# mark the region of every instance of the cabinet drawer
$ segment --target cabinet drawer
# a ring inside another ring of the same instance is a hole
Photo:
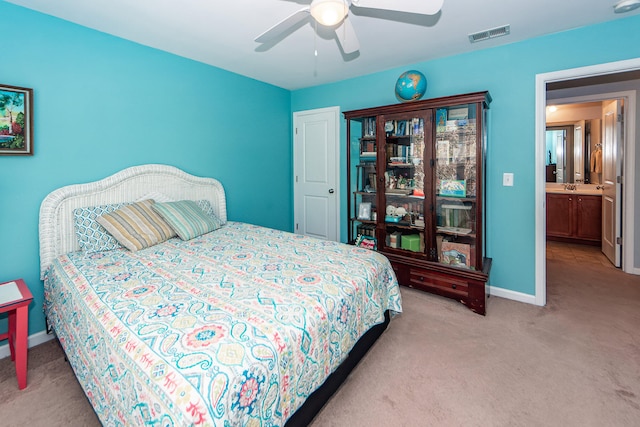
[[[468,296],[468,283],[464,280],[453,277],[449,275],[444,275],[427,270],[411,268],[409,272],[409,286],[414,286],[422,288],[427,287],[440,291],[446,294],[463,297]]]

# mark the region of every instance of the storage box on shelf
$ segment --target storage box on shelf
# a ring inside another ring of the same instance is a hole
[[[486,146],[486,114],[491,98],[487,91],[468,94],[344,112],[347,123],[348,238],[352,243],[365,232],[375,235],[378,250],[389,258],[401,284],[457,299],[477,313],[486,314],[486,289],[491,263],[485,252],[484,179],[484,154]],[[371,211],[371,216],[362,215],[362,204]]]

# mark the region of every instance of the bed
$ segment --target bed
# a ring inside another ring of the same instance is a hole
[[[48,326],[56,335],[79,382],[103,425],[222,426],[280,426],[307,425],[389,323],[390,318],[402,311],[399,288],[389,261],[381,254],[361,248],[227,220],[225,191],[218,180],[193,176],[169,165],[145,165],[128,168],[100,181],[63,187],[50,193],[41,204],[39,225],[41,276],[44,282],[44,309]],[[218,228],[185,241],[178,236],[136,251],[119,248],[88,249],[77,232],[79,212],[99,206],[118,206],[152,200],[161,205],[177,201],[192,200],[217,221]]]

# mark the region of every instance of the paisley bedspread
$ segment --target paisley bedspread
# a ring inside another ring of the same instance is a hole
[[[231,221],[218,230],[187,242],[175,238],[138,252],[120,250],[92,253],[75,252],[59,257],[48,269],[45,280],[45,313],[62,344],[77,377],[102,423],[109,426],[281,426],[342,362],[358,339],[371,327],[384,321],[384,311],[401,312],[401,298],[396,278],[386,257],[370,250]]]

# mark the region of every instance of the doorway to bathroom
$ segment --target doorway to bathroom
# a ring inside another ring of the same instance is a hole
[[[623,196],[620,225],[622,239],[616,242],[622,247],[620,259],[623,272],[640,274],[640,262],[634,263],[636,245],[634,238],[635,185],[636,181],[634,170],[636,161],[635,147],[636,135],[635,131],[636,113],[636,91],[640,89],[640,58],[631,60],[536,75],[536,255],[536,287],[535,304],[546,305],[546,167],[548,156],[546,145],[546,108],[550,100],[564,99],[564,103],[576,103],[600,102],[610,99],[624,98],[625,102],[627,120],[623,124],[625,141],[633,141],[623,146],[619,151],[625,154],[624,159],[620,158],[620,171],[614,179],[614,187],[618,186]]]
[[[554,98],[552,92],[548,90],[546,116],[546,239],[550,240],[599,246],[604,254],[615,267],[621,267],[622,227],[621,207],[623,203],[622,184],[624,153],[624,146],[625,97],[597,100],[592,99],[623,95],[607,93],[587,96],[590,102],[580,103],[571,103],[575,98]]]

